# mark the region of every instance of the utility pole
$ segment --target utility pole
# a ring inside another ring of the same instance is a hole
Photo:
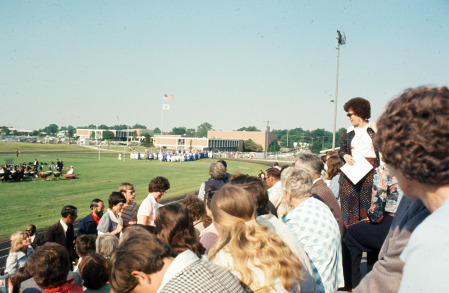
[[[336,87],[334,103],[334,116],[333,131],[332,150],[335,150],[336,129],[337,117],[337,107],[338,87],[339,67],[339,60],[340,46],[345,44],[346,43],[346,39],[345,34],[337,30],[337,34],[338,34],[337,38],[338,42],[337,52],[337,64],[336,83]]]
[[[269,130],[269,125],[270,121],[268,119],[267,121],[263,121],[267,123],[265,137],[265,150],[264,155],[265,159],[267,158],[268,146],[268,137],[269,132],[270,128]]]

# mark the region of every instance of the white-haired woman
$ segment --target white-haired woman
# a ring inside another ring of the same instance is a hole
[[[279,237],[271,232],[268,227],[262,225],[255,221],[256,209],[254,202],[250,197],[245,195],[246,191],[240,187],[226,185],[215,193],[211,203],[211,208],[215,224],[219,233],[219,239],[209,253],[209,260],[228,269],[232,273],[249,289],[254,292],[300,292],[301,266],[299,260]]]
[[[12,275],[16,273],[19,268],[25,266],[28,260],[28,258],[33,251],[30,240],[27,233],[20,231],[18,231],[11,236],[11,245],[10,252],[7,259],[6,263],[6,267],[4,273]]]
[[[283,220],[293,232],[309,257],[314,271],[317,292],[333,292],[344,285],[342,265],[341,244],[341,237],[339,227],[336,220],[329,208],[322,202],[316,199],[311,196],[311,190],[313,182],[312,175],[308,172],[302,169],[297,169],[290,167],[283,171],[281,177],[282,185],[285,191],[286,202],[292,209]]]

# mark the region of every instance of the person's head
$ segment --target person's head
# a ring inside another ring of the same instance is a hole
[[[266,170],[266,172],[265,181],[268,187],[269,188],[270,188],[280,181],[281,172],[280,169],[274,167]]]
[[[119,192],[112,192],[109,196],[108,202],[109,204],[109,209],[111,209],[115,215],[120,212],[121,212],[126,202],[126,199],[124,195],[123,197],[123,194]]]
[[[435,88],[420,87],[413,89],[409,89],[388,104],[385,111],[377,121],[378,131],[374,139],[374,144],[382,154],[384,160],[398,180],[400,186],[406,196],[415,198],[415,190],[409,190],[403,183],[401,178],[423,184],[438,185],[444,185],[449,183],[449,93],[449,89],[445,87]]]
[[[27,266],[30,273],[36,282],[38,286],[44,289],[48,289],[58,287],[64,284],[66,281],[69,270],[71,266],[69,256],[67,249],[63,246],[54,242],[50,242],[36,248],[36,250],[30,255]]]
[[[208,215],[211,219],[212,218],[211,207],[211,203],[212,199],[214,196],[217,189],[215,186],[209,186],[205,192],[205,202],[207,217]]]
[[[159,239],[155,236],[145,231],[138,233],[132,232],[125,241],[121,241],[120,245],[110,260],[110,283],[114,292],[121,293],[126,293],[131,292],[137,287],[148,292],[156,292],[159,288],[162,281],[154,276],[164,268],[164,260],[175,258],[177,255],[175,251],[170,248],[168,244]]]
[[[259,215],[269,214],[270,210],[268,205],[269,199],[266,186],[263,181],[259,180],[257,177],[245,175],[241,175],[238,177],[233,178],[230,182],[230,184],[241,187],[247,191],[247,195],[251,197],[254,202],[256,206],[256,214]],[[280,172],[277,168],[272,168],[274,169]]]
[[[326,160],[333,156],[338,156],[338,154],[339,156],[338,151],[328,151],[326,154]]]
[[[336,176],[339,173],[340,169],[344,164],[344,163],[340,158],[339,156],[332,156],[327,160],[327,164],[328,168],[327,173],[327,177],[329,180]]]
[[[108,262],[104,257],[99,254],[93,252],[83,257],[83,258],[78,267],[81,277],[83,281],[83,285],[88,289],[95,290],[99,289],[109,281]]]
[[[26,229],[26,232],[30,238],[32,236],[36,233],[36,226],[32,224],[28,225]]]
[[[26,251],[27,246],[30,245],[30,241],[27,233],[20,231],[18,231],[13,234],[12,234],[10,238],[11,242],[10,252],[12,253],[20,251]]]
[[[219,159],[221,160],[216,161],[222,163],[227,171],[228,167],[227,164],[225,160]]]
[[[151,180],[149,184],[149,192],[152,193],[156,200],[160,199],[166,192],[170,187],[170,184],[168,179],[164,177],[160,176],[158,176]]]
[[[93,199],[90,205],[90,208],[94,214],[98,217],[100,217],[103,215],[104,209],[104,204],[102,200],[98,199]]]
[[[360,97],[356,97],[346,102],[343,107],[345,112],[347,112],[347,116],[350,121],[355,127],[362,126],[362,123],[366,122],[371,116],[371,111],[370,102],[367,100]]]
[[[327,160],[327,156],[326,155],[322,155],[321,154],[320,159],[324,166],[325,163],[326,165]]]
[[[311,195],[313,180],[312,175],[307,171],[303,169],[298,169],[291,167],[285,169],[282,173],[281,178],[282,185],[284,190],[286,194],[287,203],[291,206],[291,199],[293,198],[300,199]]]
[[[206,213],[205,208],[205,203],[200,199],[199,199],[195,193],[189,193],[185,198],[183,202],[188,210],[194,222],[195,221],[202,219]]]
[[[278,162],[274,162],[273,164],[273,168],[276,167],[280,166],[279,165]]]
[[[116,249],[118,245],[118,239],[116,236],[109,233],[103,233],[105,234],[100,234],[97,236],[96,243],[96,252],[101,255],[108,260],[109,260],[112,254]]]
[[[63,219],[64,221],[65,219],[66,224],[70,224],[74,223],[77,217],[78,217],[77,212],[77,208],[71,205],[65,205],[61,211],[61,215]]]
[[[199,243],[199,239],[193,226],[193,220],[184,204],[178,203],[172,203],[159,208],[156,216],[155,223],[158,234],[157,234],[160,239],[168,243],[172,249],[179,253],[189,249],[195,253],[200,257],[205,251],[204,247]]]
[[[301,153],[297,156],[295,164],[295,168],[299,168],[303,169],[307,171],[316,179],[316,177],[320,177],[321,173],[323,169],[323,164],[319,158],[318,158],[314,155],[310,153]]]
[[[123,194],[125,197],[128,204],[133,201],[134,201],[135,197],[135,191],[134,187],[131,183],[123,182],[125,183],[121,183],[119,187],[119,192]]]
[[[81,234],[83,235],[79,235],[76,239],[76,252],[79,257],[83,257],[87,255],[92,252],[96,252],[96,235]]]
[[[224,165],[220,162],[215,162],[211,164],[209,168],[209,174],[212,179],[219,180],[223,180],[225,177],[226,173],[226,169]]]
[[[276,235],[271,232],[268,227],[260,224],[255,220],[255,205],[253,197],[244,189],[238,186],[227,184],[217,191],[212,200],[211,207],[214,218],[214,223],[219,233],[219,237],[216,244],[212,248],[209,253],[209,260],[213,261],[220,250],[227,247],[231,253],[234,267],[240,274],[239,278],[243,284],[248,285],[253,281],[253,272],[248,264],[257,265],[264,267],[267,281],[272,285],[279,276],[284,289],[291,290],[293,287],[293,279],[297,278],[298,281],[301,277],[301,266],[297,257],[293,254],[288,246]]]

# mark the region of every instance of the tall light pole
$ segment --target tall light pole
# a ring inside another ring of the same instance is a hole
[[[345,44],[346,42],[346,38],[344,33],[337,30],[337,34],[338,34],[337,38],[338,42],[337,52],[337,63],[336,84],[336,89],[334,103],[334,116],[333,131],[332,150],[335,150],[336,131],[337,115],[337,108],[338,88],[339,68],[339,60],[340,46]]]

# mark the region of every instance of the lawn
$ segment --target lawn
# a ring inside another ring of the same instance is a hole
[[[29,181],[0,183],[0,238],[7,237],[16,230],[24,230],[28,224],[35,224],[38,229],[45,228],[56,222],[60,217],[60,211],[63,206],[69,204],[77,207],[80,218],[89,213],[90,201],[95,198],[101,198],[107,206],[107,199],[110,193],[116,190],[121,182],[129,182],[135,185],[136,193],[136,202],[140,204],[148,193],[148,184],[151,179],[157,176],[163,176],[169,179],[171,187],[165,196],[166,198],[198,190],[201,182],[208,179],[208,169],[210,164],[216,160],[204,159],[192,162],[174,163],[126,159],[121,161],[117,160],[117,153],[102,151],[99,158],[98,152],[78,146],[7,143],[0,141],[0,164],[4,165],[7,160],[12,160],[16,164],[23,162],[32,162],[36,157],[39,162],[51,163],[57,159],[64,161],[64,167],[74,166],[75,172],[80,178],[74,180],[44,181]],[[240,173],[256,175],[260,169],[267,169],[263,165],[233,161],[228,163],[229,173]],[[17,159],[14,152],[18,148],[21,152]]]

